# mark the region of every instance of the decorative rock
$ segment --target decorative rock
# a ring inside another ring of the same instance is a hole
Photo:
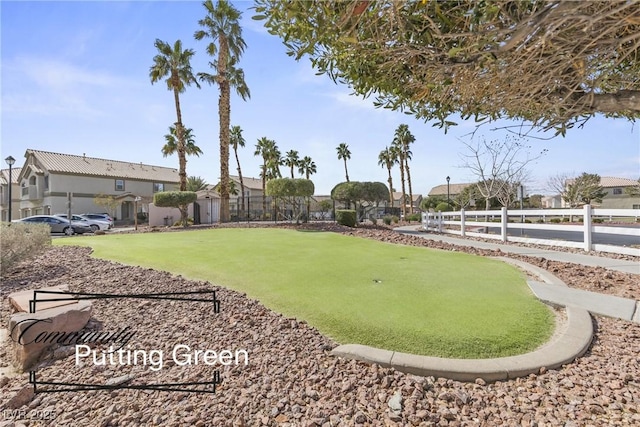
[[[34,342],[41,332],[47,334],[76,332],[84,328],[92,313],[92,305],[90,301],[82,300],[77,303],[43,310],[39,310],[35,313],[17,313],[10,316],[9,324],[10,338],[12,342],[15,366],[24,371],[36,362],[43,350],[57,340],[55,336],[47,340],[46,335],[38,342]]]

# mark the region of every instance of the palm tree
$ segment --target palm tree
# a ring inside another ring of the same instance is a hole
[[[198,176],[189,176],[187,182],[187,191],[191,191],[195,192],[206,189],[208,184],[206,182],[202,177]]]
[[[239,24],[241,13],[226,0],[219,0],[215,6],[211,0],[206,0],[203,4],[207,12],[206,17],[198,21],[199,25],[204,28],[195,32],[194,36],[197,41],[208,37],[212,40],[207,46],[207,53],[213,57],[218,57],[208,64],[214,69],[216,74],[198,73],[200,80],[212,84],[217,83],[220,91],[219,100],[220,158],[220,194],[221,198],[220,211],[220,222],[226,222],[230,220],[229,198],[229,156],[230,134],[230,87],[234,88],[239,96],[244,100],[250,97],[249,89],[245,82],[243,70],[235,67],[246,46],[246,44],[242,37],[242,29]]]
[[[294,176],[294,168],[298,166],[300,160],[298,151],[294,150],[289,150],[285,155],[284,161],[284,165],[290,168],[291,173],[291,177],[293,180]]]
[[[298,172],[302,175],[307,179],[309,179],[311,174],[316,174],[317,170],[315,162],[309,156],[305,156],[305,157],[301,159],[298,165]]]
[[[229,194],[234,195],[238,195],[238,191],[235,180],[234,182],[232,179],[229,183]],[[213,188],[213,190],[218,192],[219,193],[221,186],[221,182],[218,182]]]
[[[260,175],[262,182],[263,215],[267,214],[266,213],[266,184],[267,178],[269,174],[268,164],[270,160],[273,156],[274,152],[278,151],[275,141],[269,139],[265,137],[259,139],[256,145],[256,149],[254,153],[255,156],[262,156],[263,162],[260,168],[261,170]],[[279,151],[278,154],[279,157]]]
[[[391,172],[393,165],[397,163],[397,157],[393,149],[385,146],[385,149],[381,151],[378,157],[378,165],[382,166],[387,168],[388,172],[388,178],[390,199],[391,207],[393,207],[393,191],[392,176]]]
[[[410,205],[410,213],[413,214],[413,200],[412,187],[410,175],[409,161],[412,157],[412,153],[410,150],[410,145],[415,142],[415,138],[409,130],[408,125],[404,124],[400,124],[396,130],[394,139],[394,143],[398,146],[402,153],[402,158],[404,161],[404,168],[406,172],[409,189]],[[403,193],[403,201],[405,197]]]
[[[174,154],[178,150],[179,142],[176,133],[176,128],[173,126],[169,126],[169,134],[164,135],[166,142],[161,151],[164,157]],[[199,147],[195,145],[195,135],[192,134],[193,130],[190,128],[184,128],[183,137],[185,143],[184,148],[185,155],[193,155],[198,156],[203,153]]]
[[[317,170],[315,162],[309,156],[305,156],[299,161],[298,166],[298,170],[300,174],[304,176],[308,180],[311,174],[316,174]],[[307,216],[310,220],[310,202],[311,201],[307,200]]]
[[[345,174],[346,178],[346,182],[349,182],[349,178],[347,168],[347,160],[350,159],[351,153],[348,148],[348,146],[346,143],[342,143],[335,149],[337,150],[338,158],[344,160]]]
[[[238,154],[238,147],[245,147],[245,140],[242,135],[242,131],[241,127],[236,125],[230,128],[230,144],[233,148],[236,160],[237,165],[237,169],[239,178],[241,190],[241,203],[240,216],[244,218],[244,214],[245,202],[244,195],[245,193],[243,180]],[[233,185],[233,181],[230,181],[230,185]]]
[[[177,118],[175,125],[176,130],[179,165],[180,191],[185,191],[187,183],[185,141],[185,133],[182,118],[180,105],[179,94],[184,92],[189,84],[194,83],[198,88],[200,87],[195,78],[191,68],[190,61],[195,53],[192,49],[183,50],[181,41],[177,40],[172,47],[167,43],[156,38],[155,45],[159,53],[153,59],[153,64],[150,68],[149,76],[153,84],[166,77],[167,89],[173,91]]]
[[[396,138],[394,138],[391,148],[393,154],[396,160],[400,167],[401,191],[402,192],[401,201],[401,211],[403,218],[406,213],[406,206],[405,175],[405,166],[404,153]]]

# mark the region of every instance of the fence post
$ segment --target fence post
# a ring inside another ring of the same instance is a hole
[[[501,237],[503,242],[507,242],[507,218],[508,220],[507,213],[507,208],[502,206],[501,211]]]
[[[461,235],[462,237],[466,237],[465,224],[465,211],[463,207],[460,212],[461,230]]]
[[[443,216],[442,211],[439,211],[438,214],[438,232],[441,233],[443,232]]]
[[[584,248],[586,252],[590,252],[592,247],[592,209],[590,204],[586,204],[583,208],[584,210],[583,215],[584,237]]]

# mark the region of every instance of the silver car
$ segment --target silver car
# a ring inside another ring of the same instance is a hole
[[[35,223],[40,223],[49,225],[51,229],[51,233],[63,233],[67,235],[90,233],[94,232],[89,226],[81,222],[72,221],[70,222],[65,218],[49,215],[36,215],[12,221],[12,222]]]
[[[75,221],[81,222],[87,225],[91,228],[93,232],[100,230],[107,230],[111,228],[111,224],[105,220],[91,219],[84,215],[72,214],[72,221],[77,222]],[[67,219],[67,214],[57,214],[54,216]]]

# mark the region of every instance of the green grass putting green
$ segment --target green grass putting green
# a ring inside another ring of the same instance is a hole
[[[305,320],[339,343],[358,343],[392,350],[433,356],[463,358],[483,358],[507,356],[531,351],[546,341],[553,331],[554,323],[552,312],[531,294],[520,271],[503,262],[473,255],[397,245],[331,233],[269,228],[245,229],[230,228],[166,233],[126,234],[58,239],[54,244],[92,246],[95,257],[172,272],[191,279],[204,280],[246,293],[277,312]]]

